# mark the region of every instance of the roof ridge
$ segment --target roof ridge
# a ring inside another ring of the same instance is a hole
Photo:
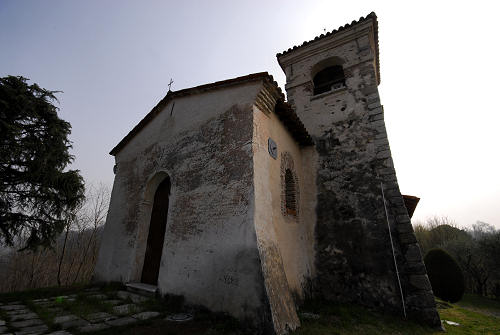
[[[276,56],[280,65],[279,58],[312,43],[322,39],[336,34],[347,29],[359,24],[363,23],[368,20],[373,19],[373,29],[375,44],[376,71],[378,84],[380,84],[380,73],[379,52],[378,29],[378,22],[376,13],[372,11],[364,17],[360,17],[357,21],[355,20],[340,27],[324,34],[317,36],[313,39],[308,41],[304,41],[301,45],[295,46],[286,50],[281,53],[277,53]]]
[[[134,127],[110,152],[111,155],[116,155],[138,132],[160,113],[167,104],[175,98],[182,97],[207,91],[227,86],[261,79],[273,85],[277,90],[280,97],[284,98],[284,94],[278,84],[274,79],[272,75],[266,71],[264,72],[258,72],[243,76],[233,78],[187,88],[176,91],[169,90],[167,93]]]
[[[241,82],[249,81],[262,78],[266,78],[270,77],[273,81],[272,76],[266,71],[259,72],[253,73],[246,75],[228,79],[218,81],[200,85],[187,88],[176,91],[168,91],[177,96],[182,96],[193,91],[198,90],[207,90],[223,86],[235,84]]]
[[[333,35],[337,33],[353,26],[361,23],[367,20],[373,18],[376,22],[377,17],[376,13],[372,11],[367,15],[365,17],[361,16],[358,20],[354,20],[350,23],[348,23],[335,29],[330,32],[325,33],[315,37],[314,39],[308,41],[304,41],[301,45],[296,45],[280,53],[277,53],[276,56],[279,57],[289,53],[299,48],[307,45],[311,43],[329,36]]]

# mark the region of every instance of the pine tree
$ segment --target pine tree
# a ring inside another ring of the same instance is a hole
[[[55,92],[41,88],[36,84],[28,85],[26,78],[11,76],[0,78],[0,243],[12,246],[18,237],[27,238],[24,247],[33,249],[40,245],[46,246],[51,244],[64,227],[65,215],[78,206],[84,199],[84,182],[78,170],[64,170],[73,159],[69,152],[71,144],[68,138],[71,128],[70,124],[58,117],[57,112]]]

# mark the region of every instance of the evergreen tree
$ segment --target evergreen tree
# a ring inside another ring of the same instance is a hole
[[[65,215],[78,206],[84,199],[84,186],[83,179],[77,170],[64,171],[73,158],[69,151],[72,143],[67,139],[71,129],[70,124],[58,117],[57,112],[55,92],[41,88],[36,84],[28,85],[26,78],[11,76],[0,78],[0,243],[12,246],[16,238],[22,236],[26,239],[25,248],[35,248],[39,245],[49,246],[64,227]]]

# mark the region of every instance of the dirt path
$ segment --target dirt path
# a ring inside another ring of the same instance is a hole
[[[495,317],[500,318],[500,311],[496,310],[485,309],[469,306],[463,306],[463,305],[459,307],[475,312],[476,312],[490,316],[494,316]]]

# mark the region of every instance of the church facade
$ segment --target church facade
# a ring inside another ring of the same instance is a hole
[[[384,116],[377,89],[380,82],[377,17],[373,14],[277,55],[278,61],[286,75],[287,101],[272,76],[264,72],[168,93],[157,105],[110,153],[115,156],[115,177],[110,206],[94,276],[96,281],[148,284],[162,294],[182,295],[187,302],[249,320],[264,332],[283,334],[300,326],[297,309],[304,299],[315,297],[341,302],[352,302],[395,312],[434,326],[440,325],[431,288],[410,221],[411,214],[399,189],[385,129]]]

